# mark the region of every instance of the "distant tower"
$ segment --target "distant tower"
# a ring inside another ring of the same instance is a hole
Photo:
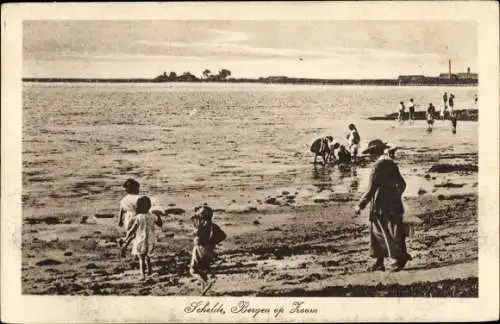
[[[451,66],[451,59],[449,59],[449,77],[451,80],[451,75],[452,71]]]
[[[467,70],[467,78],[470,78],[470,67],[468,67]]]

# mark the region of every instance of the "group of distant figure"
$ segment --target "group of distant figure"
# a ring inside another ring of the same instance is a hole
[[[331,163],[336,163],[340,165],[345,165],[357,162],[361,139],[358,131],[355,125],[351,123],[348,126],[349,132],[346,137],[347,141],[345,145],[340,142],[335,140],[332,136],[327,136],[314,140],[309,150],[314,154],[314,162],[316,165],[318,156],[322,157],[324,164]],[[441,108],[438,112],[431,101],[428,106],[426,113],[426,118],[428,126],[427,131],[431,133],[435,119],[451,121],[453,135],[456,133],[457,125],[457,114],[455,110],[455,94],[444,92],[443,97],[443,104]],[[402,124],[408,119],[412,124],[415,119],[415,102],[411,97],[406,107],[403,101],[399,102],[397,121]],[[369,142],[368,146],[370,149],[375,145],[379,145],[384,142],[378,139]],[[474,102],[477,106],[478,98],[477,93],[474,96]],[[367,149],[361,153],[368,153],[371,151]],[[408,113],[405,112],[408,107]]]
[[[341,164],[348,164],[352,162],[356,163],[361,138],[355,124],[349,124],[348,128],[349,132],[346,137],[347,141],[346,146],[337,141],[336,142],[332,136],[327,136],[314,140],[310,148],[311,152],[315,154],[314,163],[317,163],[317,158],[318,156],[322,157],[324,164],[331,162],[335,162]]]
[[[349,131],[346,136],[346,146],[337,141],[331,136],[327,136],[314,140],[310,147],[310,151],[315,154],[313,163],[316,164],[318,156],[322,157],[324,164],[330,163],[337,164],[341,167],[357,163],[359,158],[359,154],[361,139],[360,135],[356,126],[352,123],[347,126]],[[390,147],[384,142],[379,139],[374,139],[368,143],[368,147],[361,153],[371,155],[369,156],[380,154],[386,149]],[[392,158],[397,148],[394,147],[389,150],[389,153]]]
[[[441,108],[438,113],[432,102],[428,105],[426,113],[426,118],[428,125],[428,132],[432,131],[435,119],[443,120],[450,120],[452,125],[452,131],[455,135],[457,124],[457,115],[455,109],[455,95],[451,93],[444,92],[443,97],[443,104]],[[408,120],[409,120],[410,124],[414,123],[415,117],[415,104],[412,97],[406,107],[403,101],[400,102],[398,108],[398,115],[397,120],[401,124]],[[478,98],[477,93],[474,96],[474,102],[477,106]],[[406,112],[406,108],[408,108],[408,115]]]

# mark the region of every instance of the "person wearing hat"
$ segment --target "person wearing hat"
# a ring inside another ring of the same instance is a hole
[[[384,142],[379,139],[374,139],[368,143],[368,148],[363,151],[362,150],[362,154],[366,154],[370,155],[375,159],[384,154],[384,151],[387,150],[387,155],[388,153],[389,157],[393,159],[395,157],[395,153],[397,149],[397,147],[395,147],[389,146],[387,142]]]
[[[195,207],[195,214],[190,218],[194,227],[194,244],[190,266],[190,274],[194,276],[198,276],[201,282],[202,294],[204,295],[212,285],[214,280],[208,281],[208,276],[210,272],[210,265],[214,257],[214,247],[225,239],[226,239],[226,235],[219,226],[212,222],[213,210],[207,205]]]
[[[393,271],[398,271],[402,269],[411,258],[407,252],[405,239],[406,237],[405,225],[403,223],[403,218],[404,210],[401,197],[406,187],[406,183],[401,174],[397,165],[389,155],[391,147],[382,142],[369,147],[371,153],[379,156],[372,170],[370,178],[369,189],[362,197],[355,209],[355,214],[359,215],[361,211],[370,203],[370,210],[369,214],[370,226],[370,243],[371,257],[376,259],[375,263],[370,267],[369,271],[385,271],[384,258],[391,258],[395,260],[391,266]]]

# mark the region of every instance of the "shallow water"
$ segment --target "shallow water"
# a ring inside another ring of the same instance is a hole
[[[367,121],[365,117],[392,113],[399,101],[414,98],[418,110],[424,109],[431,100],[439,108],[443,91],[452,91],[456,96],[456,109],[472,108],[476,87],[384,87],[227,84],[48,84],[25,83],[23,95],[23,205],[26,214],[83,213],[115,208],[123,194],[121,185],[127,177],[136,177],[146,192],[159,196],[164,203],[189,204],[235,201],[249,203],[249,197],[263,197],[269,193],[275,194],[284,188],[314,187],[320,190],[325,184],[339,192],[358,192],[366,187],[368,168],[358,168],[354,176],[351,171],[344,173],[334,168],[313,167],[313,156],[309,151],[310,143],[319,136],[331,135],[341,140],[346,136],[348,123],[353,122],[357,125],[364,145],[371,139],[378,138],[402,147],[404,154],[477,152],[477,122],[459,122],[457,134],[452,134],[450,123],[437,121],[433,133],[427,133],[425,121],[418,121],[413,125],[382,121]],[[403,172],[411,184],[416,172],[410,168]],[[411,185],[411,196],[421,182]]]

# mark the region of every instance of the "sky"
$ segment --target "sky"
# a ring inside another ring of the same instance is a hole
[[[164,72],[174,71],[178,74],[188,71],[200,77],[206,68],[215,74],[222,69],[230,69],[232,78],[278,76],[317,78],[394,78],[400,75],[415,74],[433,76],[448,71],[448,59],[452,59],[452,72],[465,72],[468,66],[474,73],[477,69],[477,24],[472,21],[250,21],[227,21],[187,20],[171,21],[89,21],[40,20],[23,22],[23,77],[41,77],[152,78]]]

